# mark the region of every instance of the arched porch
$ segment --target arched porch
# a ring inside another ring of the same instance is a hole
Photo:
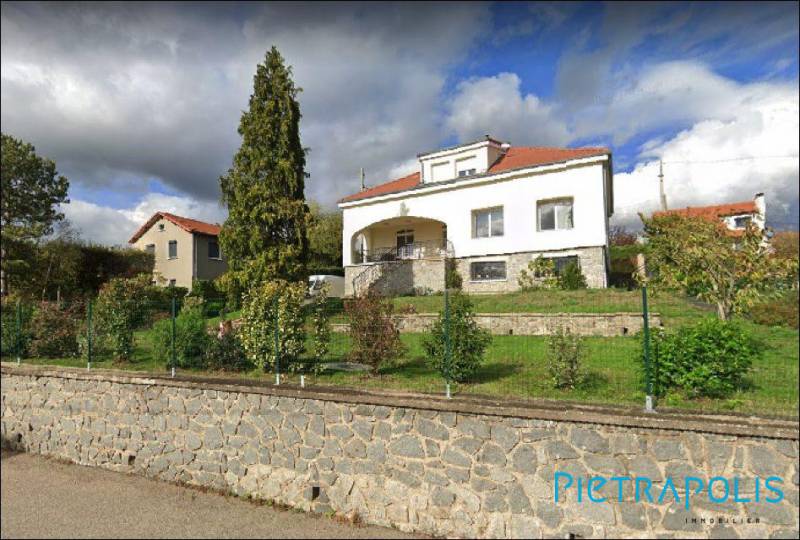
[[[351,260],[354,265],[416,259],[452,257],[452,245],[447,239],[447,227],[445,223],[433,219],[409,216],[400,216],[376,222],[356,232],[351,239]]]

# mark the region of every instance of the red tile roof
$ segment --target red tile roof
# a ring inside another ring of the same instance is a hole
[[[192,219],[179,216],[165,212],[157,212],[143,225],[139,228],[129,241],[129,243],[134,243],[161,218],[166,219],[190,233],[194,233],[212,236],[218,236],[222,227],[218,224],[213,224]]]
[[[551,164],[586,157],[610,154],[610,149],[602,147],[592,147],[571,149],[567,148],[539,147],[510,147],[488,170],[485,174],[488,175],[520,168]],[[340,203],[349,202],[408,190],[420,185],[420,174],[417,172],[396,180],[381,184],[341,199]]]
[[[686,217],[701,217],[713,219],[736,215],[745,214],[757,213],[758,209],[754,201],[732,203],[701,207],[689,207],[678,209],[654,212],[653,217],[669,215],[678,215]]]

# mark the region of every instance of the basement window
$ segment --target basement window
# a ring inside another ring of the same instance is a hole
[[[470,277],[471,281],[502,281],[506,280],[506,261],[482,261],[480,262],[473,262],[470,266]]]

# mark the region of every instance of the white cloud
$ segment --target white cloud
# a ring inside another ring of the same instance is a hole
[[[521,145],[563,145],[570,139],[565,123],[556,117],[553,106],[544,102],[532,94],[522,95],[520,89],[521,80],[515,73],[501,73],[496,76],[470,79],[459,84],[449,107],[449,115],[445,124],[462,140],[475,139],[487,134]]]
[[[728,94],[720,97],[731,109],[723,107],[726,120],[715,119],[698,122],[669,140],[646,144],[642,159],[631,172],[615,174],[615,222],[634,226],[638,224],[637,212],[648,213],[659,208],[658,181],[658,156],[664,160],[665,189],[669,208],[750,200],[757,191],[766,193],[767,219],[778,226],[797,220],[798,180],[800,168],[798,158],[740,159],[752,157],[777,156],[797,156],[800,151],[800,101],[797,90],[778,85],[757,84],[732,87]]]
[[[81,237],[92,242],[113,245],[124,245],[137,229],[157,211],[165,211],[178,215],[212,223],[223,223],[227,214],[219,204],[199,201],[190,198],[154,193],[149,193],[131,208],[117,209],[80,200],[74,200],[63,206],[66,219],[81,233]]]

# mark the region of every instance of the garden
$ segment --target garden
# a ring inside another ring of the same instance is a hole
[[[369,297],[343,302],[337,299],[306,300],[303,286],[268,281],[226,312],[226,301],[213,290],[185,292],[152,287],[143,279],[111,279],[93,303],[45,303],[17,308],[6,302],[3,311],[3,357],[7,361],[15,358],[18,342],[23,362],[79,367],[108,368],[163,372],[174,366],[179,372],[254,379],[274,383],[277,370],[282,384],[304,384],[443,394],[449,381],[452,394],[471,394],[510,399],[547,399],[641,407],[646,394],[642,335],[610,337],[575,336],[559,332],[552,336],[488,335],[471,320],[475,313],[586,313],[641,312],[641,290],[535,289],[499,295],[468,296],[457,292],[443,294],[385,299]],[[650,311],[663,319],[664,329],[654,328],[651,340],[652,375],[659,407],[796,416],[798,399],[798,329],[739,317],[720,327],[710,306],[677,294],[660,292],[649,296]],[[440,318],[429,331],[401,334],[394,322],[397,313],[436,313]],[[684,357],[683,350],[701,351],[703,362]],[[350,331],[334,331],[336,323],[348,322]]]

